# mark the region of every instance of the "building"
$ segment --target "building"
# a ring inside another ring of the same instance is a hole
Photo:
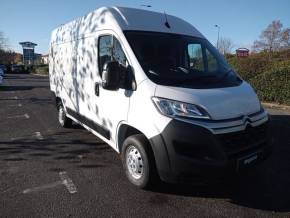
[[[34,64],[35,56],[34,50],[35,46],[36,46],[38,45],[32,42],[27,41],[25,42],[20,42],[19,44],[22,46],[23,50],[23,63],[26,65],[32,65]]]
[[[44,64],[48,64],[48,59],[49,55],[47,53],[46,55],[42,55],[41,59],[41,63]]]
[[[240,48],[236,49],[236,54],[238,58],[248,57],[249,55],[249,49],[245,48]]]
[[[34,53],[34,65],[38,65],[42,63],[42,55],[37,53]]]

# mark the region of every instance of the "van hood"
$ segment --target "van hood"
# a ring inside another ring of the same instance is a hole
[[[198,105],[204,108],[210,115],[212,119],[217,120],[225,119],[229,119],[251,114],[260,111],[261,108],[259,100],[256,94],[250,85],[244,81],[243,81],[241,85],[234,87],[221,88],[207,89],[191,89],[187,88],[171,87],[167,86],[157,85],[155,92],[155,96]]]

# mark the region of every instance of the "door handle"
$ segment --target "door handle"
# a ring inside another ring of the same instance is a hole
[[[95,95],[98,96],[99,96],[99,83],[95,83]]]

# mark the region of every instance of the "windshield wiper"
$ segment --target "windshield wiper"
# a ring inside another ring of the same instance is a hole
[[[152,70],[148,70],[149,73],[154,75],[159,76],[159,74]]]
[[[224,74],[219,80],[220,81],[224,79],[228,76],[229,76],[229,74],[234,70],[230,69],[225,73]],[[239,76],[234,73],[234,75],[238,81],[242,81],[242,80]]]
[[[180,80],[174,81],[174,84],[177,85],[181,85],[187,82],[198,81],[202,79],[207,79],[216,78],[216,76],[212,75],[205,75],[203,76],[193,76],[185,78]]]
[[[185,74],[186,75],[189,73],[187,69],[181,67],[178,67],[174,68],[170,68],[166,70],[172,72],[176,73],[181,72]],[[160,74],[157,72],[151,69],[149,69],[148,72],[149,73],[153,75],[162,77],[162,74]],[[165,73],[163,77],[166,76]]]
[[[227,77],[230,73],[231,71],[232,73],[232,69],[229,69],[229,70],[225,72],[223,76],[221,77],[219,81],[222,80]]]

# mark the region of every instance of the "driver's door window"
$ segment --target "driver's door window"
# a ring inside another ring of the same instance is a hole
[[[112,61],[116,61],[121,65],[125,67],[127,66],[127,60],[124,52],[119,41],[114,37],[111,35],[104,35],[99,37],[99,67],[100,75],[106,62]]]
[[[99,71],[101,75],[101,73],[103,69],[103,67],[106,62],[112,61],[113,58],[112,57],[113,40],[111,39],[113,39],[111,35],[104,35],[99,38],[98,50],[99,58]]]

